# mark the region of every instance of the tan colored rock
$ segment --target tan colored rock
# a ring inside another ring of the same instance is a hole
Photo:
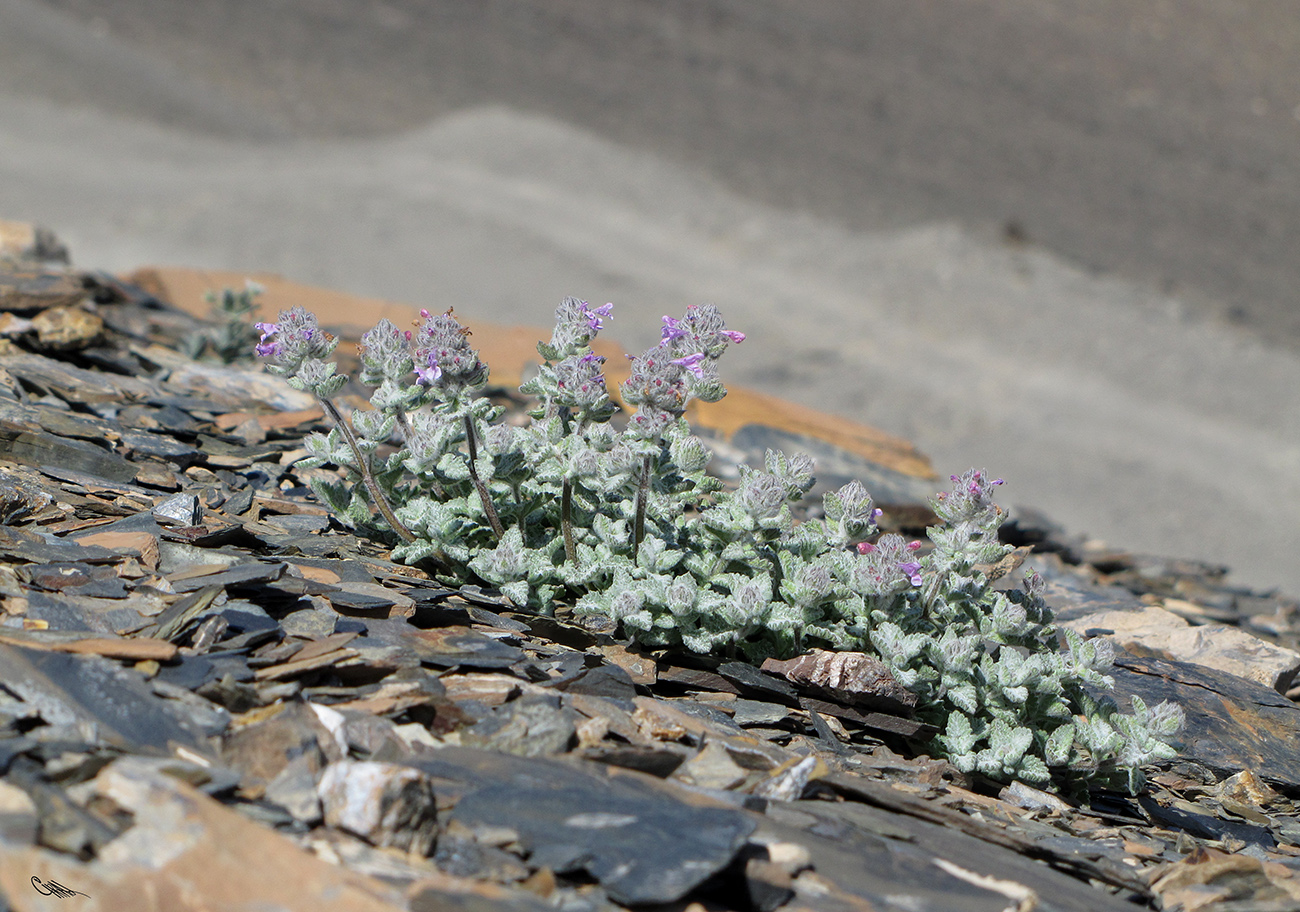
[[[133,826],[104,847],[96,860],[84,864],[72,856],[39,848],[6,844],[0,847],[0,890],[16,912],[64,908],[93,912],[132,909],[200,910],[265,908],[310,909],[320,912],[390,912],[408,907],[399,892],[376,879],[356,874],[318,859],[283,836],[227,808],[188,785],[150,768],[146,762],[120,762],[104,770],[96,780],[97,792],[134,816]],[[53,881],[80,895],[53,897],[33,890],[33,876],[45,884]]]
[[[507,676],[483,673],[467,673],[442,676],[440,681],[446,689],[446,696],[454,702],[475,701],[487,706],[498,706],[519,695],[524,682]]]
[[[744,782],[749,772],[736,764],[726,749],[717,741],[710,741],[694,756],[688,760],[673,774],[673,778],[701,787],[725,790],[734,788]]]
[[[134,532],[109,530],[107,531],[95,532],[77,537],[77,541],[84,545],[100,546],[119,553],[129,553],[137,555],[142,566],[152,570],[157,569],[160,556],[158,540],[152,533],[142,531]]]
[[[37,341],[44,349],[62,351],[77,350],[87,347],[99,337],[103,330],[103,320],[97,315],[79,307],[50,307],[32,318],[31,324],[37,335]]]
[[[1081,634],[1091,630],[1114,631],[1106,635],[1132,654],[1194,663],[1239,676],[1284,693],[1288,690],[1300,669],[1300,653],[1268,643],[1236,627],[1218,624],[1193,626],[1176,614],[1156,606],[1144,606],[1131,610],[1104,611],[1062,622],[1061,626],[1070,628]]]
[[[769,658],[762,663],[762,670],[780,675],[794,683],[808,685],[845,704],[874,706],[883,703],[894,703],[911,709],[916,705],[916,696],[897,682],[888,667],[877,658],[859,652],[835,652],[813,648],[804,655],[785,661]]]
[[[49,270],[13,263],[0,258],[0,310],[33,310],[72,305],[84,299],[87,293],[82,281],[76,276],[60,270]]]

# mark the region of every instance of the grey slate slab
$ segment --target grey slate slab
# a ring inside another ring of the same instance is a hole
[[[99,657],[47,652],[0,644],[0,668],[4,668],[3,685],[39,710],[49,724],[80,722],[93,724],[104,743],[130,752],[159,756],[169,756],[178,745],[204,756],[210,753],[201,732],[169,702],[157,697],[139,675],[123,669],[119,664]]]
[[[418,760],[414,765],[435,777],[478,778],[473,770],[492,771],[496,780],[461,797],[450,816],[466,825],[506,826],[517,831],[531,853],[530,864],[547,866],[558,872],[585,870],[600,882],[613,900],[630,905],[676,901],[730,863],[758,823],[755,817],[733,808],[690,805],[667,787],[631,774],[608,778],[579,771],[556,762],[532,759],[525,765],[499,762],[496,755],[449,748],[432,760]]]

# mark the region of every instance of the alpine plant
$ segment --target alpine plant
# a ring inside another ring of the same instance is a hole
[[[788,658],[814,647],[876,655],[918,699],[917,716],[940,730],[926,748],[968,773],[1038,785],[1143,787],[1142,766],[1176,756],[1169,742],[1183,727],[1183,710],[1169,702],[1149,708],[1136,696],[1125,714],[1109,696],[1112,645],[1054,627],[1039,576],[1027,573],[1018,590],[995,590],[983,569],[1009,552],[997,535],[1006,514],[992,499],[1001,481],[972,468],[931,502],[940,524],[926,530],[930,546],[879,530],[880,511],[857,480],[824,495],[817,517],[797,522],[794,510],[814,485],[812,459],[769,451],[762,469],[743,466],[734,490],[707,473],[711,452],[683,417],[690,401],[716,402],[726,394],[716,363],[744,334],[728,329],[716,306],[691,306],[681,318],[663,317],[660,341],[634,359],[619,392],[630,413],[620,422],[592,341],[611,318],[612,307],[567,298],[558,306],[552,339],[537,346],[543,364],[519,389],[534,402],[526,426],[502,423],[503,409],[482,395],[490,374],[454,313],[429,314],[408,332],[384,319],[360,339],[360,381],[372,390],[369,407],[344,416],[332,399],[348,380],[329,359],[338,343],[302,307],[281,312],[275,323],[259,323],[256,350],[276,373],[319,397],[333,427],[308,437],[302,467],[337,466],[344,471],[336,481],[311,480],[318,497],[353,524],[393,543],[393,559],[426,567],[446,582],[489,584],[519,607],[550,615],[559,604],[615,622],[634,643],[747,659]]]

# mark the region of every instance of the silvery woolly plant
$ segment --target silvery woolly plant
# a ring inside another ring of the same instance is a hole
[[[353,523],[395,537],[394,558],[427,566],[447,581],[490,583],[519,606],[550,614],[557,602],[572,604],[577,615],[607,617],[639,644],[761,659],[796,655],[810,647],[864,651],[879,657],[918,698],[918,715],[940,729],[930,747],[961,770],[1001,781],[1117,785],[1135,793],[1142,785],[1141,766],[1175,755],[1167,741],[1182,728],[1182,711],[1168,702],[1150,709],[1135,696],[1127,715],[1104,693],[1110,686],[1111,645],[1054,628],[1040,578],[1030,573],[1015,592],[994,589],[982,568],[1008,553],[996,535],[1005,515],[991,497],[1000,482],[972,469],[932,502],[941,524],[929,529],[930,548],[878,529],[881,512],[856,480],[823,496],[820,517],[799,522],[792,511],[814,485],[811,458],[768,452],[763,469],[744,467],[733,491],[705,472],[711,453],[683,418],[690,400],[716,401],[726,395],[715,365],[730,345],[743,341],[712,306],[691,306],[681,318],[664,317],[660,341],[632,361],[620,398],[633,411],[620,426],[593,342],[612,310],[569,298],[558,307],[552,339],[537,346],[544,363],[520,389],[536,402],[526,426],[502,423],[502,410],[481,395],[489,373],[453,313],[423,314],[413,333],[383,320],[360,340],[360,380],[373,389],[368,410],[356,409],[346,420],[332,400],[347,380],[329,359],[337,343],[300,307],[260,325],[259,353],[294,386],[316,393],[333,424],[328,434],[311,434],[302,466],[338,465],[346,479],[312,482],[320,498]]]

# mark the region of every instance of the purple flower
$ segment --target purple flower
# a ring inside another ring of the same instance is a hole
[[[671,363],[687,369],[698,378],[704,377],[704,370],[701,364],[705,357],[704,353],[698,352],[678,359],[673,359]]]
[[[984,471],[972,469],[961,475],[950,476],[953,483],[952,491],[940,494],[932,503],[938,516],[949,523],[972,522],[979,524],[994,522],[1003,515],[1001,510],[993,501],[993,488],[1004,483],[1002,479],[988,480]]]
[[[721,334],[727,337],[734,343],[738,343],[743,342],[745,338],[745,334],[738,331],[726,330],[722,330]]]
[[[281,350],[280,342],[267,342],[270,336],[278,332],[278,325],[274,323],[259,322],[254,324],[255,329],[259,331],[261,335],[258,343],[255,347],[257,354],[262,357],[274,357],[279,355]]]
[[[908,576],[913,586],[921,586],[922,582],[922,578],[920,574],[921,566],[920,562],[910,561],[897,564],[898,569]]]
[[[663,324],[661,340],[666,341],[677,339],[687,335],[687,329],[682,326],[683,320],[666,316],[662,317]]]
[[[427,367],[414,369],[419,383],[431,386],[441,377],[443,372],[437,361],[434,351],[427,354]]]
[[[604,325],[603,320],[611,317],[612,308],[613,306],[612,302],[596,308],[590,308],[586,302],[582,302],[582,309],[587,321],[587,324],[593,333],[598,332],[602,329]]]

